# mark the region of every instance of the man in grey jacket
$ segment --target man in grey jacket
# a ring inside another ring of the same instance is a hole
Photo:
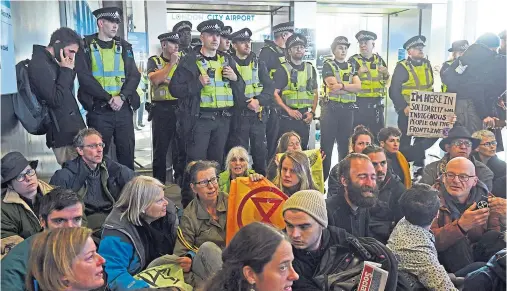
[[[471,154],[472,151],[479,146],[481,140],[472,137],[468,130],[462,126],[456,126],[450,130],[448,136],[442,140],[439,145],[442,150],[446,152],[446,153],[442,159],[431,163],[426,166],[423,171],[423,175],[420,183],[425,183],[430,185],[434,185],[439,177],[444,173],[447,162],[456,157],[464,157],[470,159],[475,166],[475,171],[478,179],[484,183],[491,192],[493,183],[492,182],[494,174],[486,165],[474,158]]]

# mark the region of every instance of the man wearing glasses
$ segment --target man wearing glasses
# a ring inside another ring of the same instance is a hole
[[[87,221],[87,226],[94,231],[94,239],[100,239],[102,225],[105,219],[111,210],[113,205],[117,200],[124,185],[134,177],[134,173],[131,169],[104,156],[104,143],[101,135],[96,129],[89,128],[83,129],[74,137],[74,145],[79,156],[76,158],[65,163],[61,169],[56,171],[50,181],[50,185],[59,186],[73,190],[83,199],[85,207],[85,218]]]
[[[473,244],[483,240],[488,240],[488,251],[496,245],[493,240],[503,239],[498,234],[495,238],[485,233],[492,230],[497,231],[505,230],[505,218],[506,208],[505,199],[493,196],[479,179],[476,174],[476,166],[467,157],[457,157],[450,160],[445,166],[442,180],[439,184],[440,207],[437,219],[433,221],[431,228],[435,236],[435,246],[439,254],[439,260],[448,272],[454,273],[474,262]],[[491,251],[487,257],[491,256],[500,249]],[[505,247],[505,243],[501,241],[499,249]]]
[[[476,149],[481,142],[479,139],[473,138],[466,128],[462,126],[456,126],[450,130],[448,136],[440,141],[439,147],[447,153],[444,156],[441,160],[433,162],[425,166],[420,183],[426,183],[424,184],[434,185],[445,171],[446,164],[455,157],[461,157],[468,158],[475,166],[475,171],[478,179],[486,185],[487,189],[491,190],[493,183],[493,172],[484,164],[472,156],[471,155],[472,150]]]
[[[493,185],[492,192],[495,196],[500,197],[506,198],[506,170],[507,166],[505,162],[499,159],[496,154],[497,148],[497,142],[494,133],[488,130],[480,130],[473,133],[471,137],[476,138],[482,140],[478,147],[475,149],[473,154],[474,158],[480,161],[484,164],[492,171],[494,175],[493,180]]]

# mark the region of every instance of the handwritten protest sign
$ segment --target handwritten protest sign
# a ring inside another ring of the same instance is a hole
[[[449,130],[452,126],[450,122],[455,113],[455,109],[456,93],[451,93],[429,92],[423,91],[412,91],[410,99],[407,136],[424,137],[434,137],[438,138],[447,136]]]

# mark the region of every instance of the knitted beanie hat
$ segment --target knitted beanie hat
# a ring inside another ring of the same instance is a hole
[[[301,211],[306,213],[311,216],[320,224],[325,228],[328,226],[328,219],[325,199],[323,194],[316,190],[303,190],[295,193],[288,198],[285,202],[283,206],[283,214],[287,210],[293,209]]]

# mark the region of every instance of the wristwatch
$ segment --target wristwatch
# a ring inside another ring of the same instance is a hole
[[[127,99],[127,97],[123,94],[121,94],[119,95],[122,101],[126,101]]]

